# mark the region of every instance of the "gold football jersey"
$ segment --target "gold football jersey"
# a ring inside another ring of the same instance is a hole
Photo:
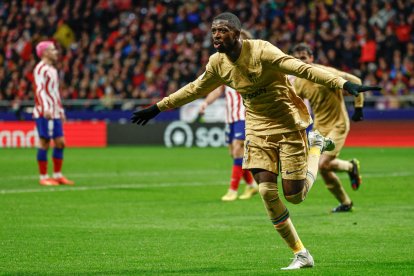
[[[331,129],[335,126],[344,126],[347,130],[349,127],[349,120],[342,89],[327,87],[304,79],[296,78],[293,83],[297,94],[302,98],[305,98],[309,100],[314,116],[314,128],[323,131]],[[335,69],[334,68],[313,64],[315,66],[330,72],[345,79],[361,85],[361,80],[355,76]],[[355,107],[362,107],[363,103],[363,94],[359,94],[359,96],[355,98]]]
[[[196,99],[206,95],[222,84],[236,89],[241,95],[246,109],[246,134],[267,135],[290,132],[306,128],[312,121],[307,109],[301,98],[297,96],[287,77],[290,74],[336,89],[342,88],[346,80],[321,68],[307,64],[291,56],[285,54],[279,49],[267,41],[259,40],[243,40],[241,53],[238,59],[233,63],[224,53],[216,53],[211,56],[204,72],[200,77],[157,103],[161,111],[179,107]]]

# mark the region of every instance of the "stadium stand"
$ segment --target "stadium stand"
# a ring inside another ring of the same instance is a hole
[[[395,0],[361,1],[352,0],[298,1],[262,1],[258,0],[224,1],[177,1],[103,0],[97,1],[23,0],[19,1],[0,1],[0,101],[16,104],[21,101],[33,100],[33,79],[32,70],[37,60],[34,53],[34,46],[39,40],[53,38],[60,50],[62,61],[58,66],[61,73],[61,93],[64,100],[83,100],[80,109],[130,109],[135,107],[134,102],[129,104],[125,99],[141,100],[145,103],[157,101],[201,74],[209,56],[212,52],[208,24],[213,16],[228,9],[238,15],[244,25],[255,37],[268,40],[286,52],[297,42],[306,42],[314,48],[318,63],[333,66],[361,77],[366,85],[378,84],[385,88],[378,94],[367,94],[367,104],[376,109],[413,107],[414,80],[414,1]],[[124,100],[121,105],[117,104],[118,99]],[[370,96],[376,100],[370,101]]]

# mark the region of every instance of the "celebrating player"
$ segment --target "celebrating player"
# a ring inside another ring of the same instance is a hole
[[[58,60],[58,52],[52,41],[42,41],[36,47],[36,54],[42,60],[34,67],[35,91],[35,105],[33,115],[35,119],[40,142],[37,154],[37,158],[40,175],[40,180],[39,184],[45,186],[68,185],[72,185],[75,183],[63,176],[61,170],[63,162],[63,153],[65,145],[62,125],[65,118],[65,113],[61,101],[59,91],[59,82],[57,69],[54,66]],[[50,144],[52,138],[54,142],[53,157],[53,178],[49,177],[47,170],[48,161],[47,160],[47,154]]]
[[[206,95],[221,85],[227,85],[240,93],[246,108],[246,136],[243,163],[243,168],[251,170],[256,181],[259,185],[259,191],[272,223],[281,236],[292,250],[295,257],[291,264],[284,269],[295,269],[314,266],[314,260],[301,241],[289,216],[288,211],[278,194],[277,177],[280,170],[284,195],[289,202],[297,204],[303,201],[316,178],[321,152],[335,148],[332,141],[315,132],[309,133],[309,149],[305,129],[312,121],[304,102],[297,96],[287,78],[289,74],[337,89],[344,89],[353,94],[379,88],[359,85],[346,80],[318,67],[312,66],[284,53],[267,41],[259,40],[240,40],[241,24],[237,16],[231,13],[222,13],[213,19],[211,30],[214,48],[219,52],[211,56],[204,72],[200,77],[149,108],[134,112],[131,118],[133,123],[144,125],[162,111],[181,106]]]
[[[344,144],[350,128],[350,124],[347,111],[345,105],[342,89],[333,89],[304,79],[296,78],[293,83],[297,93],[301,98],[305,98],[309,100],[314,116],[314,124],[313,128],[319,131],[323,136],[330,137],[334,141],[336,146],[334,150],[329,152],[324,152],[321,156],[319,162],[319,170],[328,189],[340,203],[332,212],[346,212],[351,211],[353,203],[341,184],[341,181],[335,173],[335,171],[341,171],[348,172],[351,181],[352,189],[357,190],[361,182],[361,178],[359,172],[359,161],[355,159],[348,161],[337,159]],[[291,51],[293,56],[307,63],[324,69],[355,83],[361,84],[361,80],[355,76],[329,67],[313,64],[314,58],[311,48],[306,43],[301,43],[294,46]],[[352,117],[352,121],[361,121],[363,117],[362,109],[363,105],[363,93],[355,98],[355,111]]]
[[[239,199],[249,199],[258,192],[257,184],[255,182],[250,171],[242,168],[242,162],[244,153],[245,127],[245,109],[240,94],[232,88],[227,86],[221,86],[209,94],[208,95],[200,107],[200,114],[204,114],[206,108],[224,93],[226,101],[226,142],[228,145],[230,154],[234,161],[232,171],[230,186],[226,194],[221,199],[224,201],[233,201],[237,199],[237,193],[241,177],[246,181],[246,188],[242,195],[239,196]],[[252,37],[248,31],[241,29],[240,39],[251,39]]]

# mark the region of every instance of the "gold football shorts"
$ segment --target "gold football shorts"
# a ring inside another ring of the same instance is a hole
[[[307,171],[307,166],[308,146],[306,132],[306,130],[294,131],[294,132],[271,135],[260,135],[258,136],[250,134],[246,135],[243,163],[243,169],[263,169],[279,175],[279,167],[283,179],[296,180],[300,180],[305,179]]]

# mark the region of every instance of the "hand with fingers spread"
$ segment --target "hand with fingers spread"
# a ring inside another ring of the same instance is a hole
[[[156,116],[161,112],[156,104],[153,105],[145,109],[139,110],[140,111],[135,111],[131,117],[131,122],[138,125],[145,125],[148,121]]]
[[[363,121],[364,117],[363,116],[363,111],[362,107],[355,107],[354,113],[353,114],[351,118],[353,122]]]
[[[382,88],[378,86],[369,86],[361,85],[348,81],[344,83],[343,89],[345,90],[351,94],[355,96],[358,96],[359,93],[374,90],[381,90]]]

